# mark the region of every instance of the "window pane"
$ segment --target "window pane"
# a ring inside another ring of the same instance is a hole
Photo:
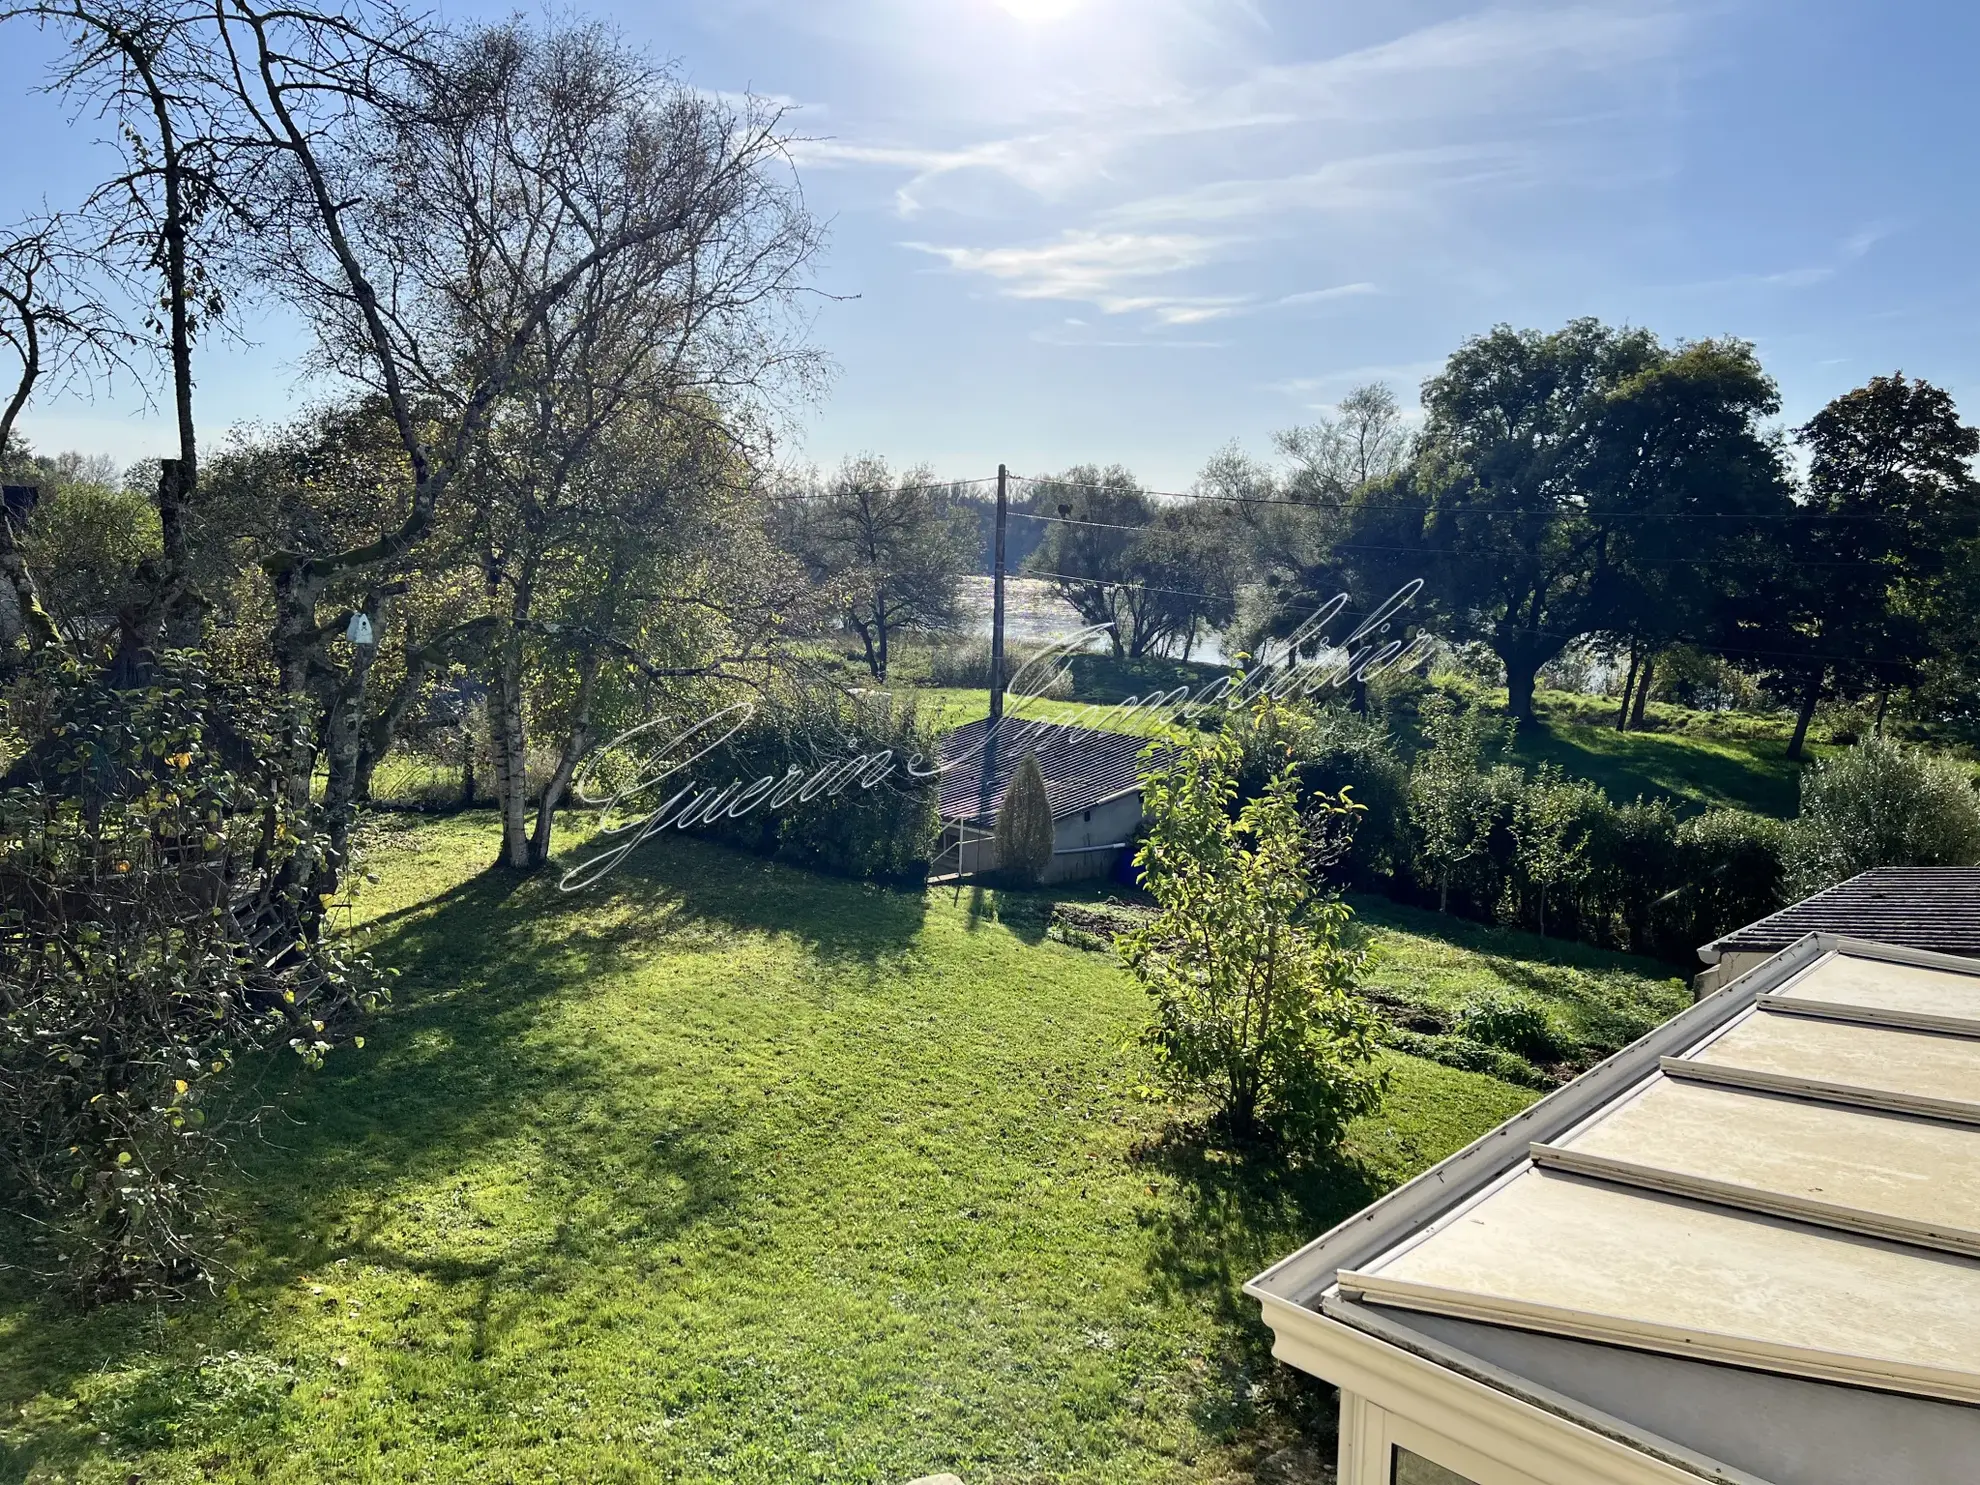
[[[1471,1480],[1396,1445],[1395,1449],[1392,1474],[1394,1485],[1475,1485]]]

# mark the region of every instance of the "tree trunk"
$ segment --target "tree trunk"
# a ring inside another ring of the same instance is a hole
[[[1630,648],[1630,659],[1629,668],[1618,714],[1615,724],[1615,730],[1624,733],[1628,728],[1632,699],[1634,694],[1641,658],[1640,648],[1633,641]]]
[[[512,634],[502,651],[495,697],[495,732],[502,825],[501,864],[516,870],[527,869],[530,860],[527,809],[526,721],[522,690],[522,643],[520,634]]]
[[[1522,652],[1512,657],[1502,657],[1506,667],[1508,684],[1508,710],[1516,721],[1523,723],[1534,720],[1534,694],[1539,661],[1530,658]]]
[[[1879,687],[1877,695],[1877,702],[1873,726],[1873,732],[1880,737],[1883,733],[1885,720],[1889,698],[1889,686]]]
[[[371,624],[373,643],[352,645],[353,657],[346,678],[334,691],[326,714],[324,744],[327,766],[324,811],[329,857],[313,888],[318,897],[336,892],[347,855],[348,839],[357,816],[360,782],[368,782],[368,768],[361,779],[360,766],[370,670],[375,661],[385,619],[386,594],[374,589],[367,597],[362,611]]]
[[[59,642],[59,634],[51,618],[41,606],[31,572],[19,549],[13,511],[0,506],[0,583],[4,583],[9,601],[0,610],[0,654],[24,637],[31,651]]]
[[[1645,708],[1655,677],[1655,655],[1649,655],[1644,660],[1632,708],[1631,725],[1634,730],[1642,730],[1645,723]]]
[[[475,769],[477,746],[472,730],[464,719],[461,729],[463,754],[462,777],[458,805],[462,809],[472,808],[476,799],[477,785]]]
[[[560,753],[558,764],[546,784],[538,807],[536,822],[529,845],[529,864],[533,869],[548,862],[551,854],[555,813],[578,767],[588,751],[591,742],[590,713],[600,666],[600,653],[595,646],[586,652],[581,662],[579,686],[573,706],[572,725]]]
[[[1795,726],[1785,756],[1789,761],[1800,761],[1803,757],[1805,739],[1822,692],[1825,675],[1823,670],[1817,669],[1809,678],[1805,686]]]

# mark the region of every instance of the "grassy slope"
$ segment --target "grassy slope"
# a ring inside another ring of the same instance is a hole
[[[399,830],[375,856],[384,880],[364,906],[381,960],[404,967],[397,1005],[302,1089],[264,1139],[241,1144],[234,1287],[213,1303],[72,1314],[17,1282],[0,1293],[0,1479],[585,1480],[895,1481],[947,1467],[971,1482],[1225,1480],[1325,1405],[1271,1359],[1241,1280],[1390,1185],[1516,1111],[1530,1092],[1400,1056],[1387,1107],[1355,1127],[1342,1163],[1304,1176],[1159,1141],[1168,1112],[1134,1093],[1145,1074],[1125,1048],[1145,1015],[1142,995],[1111,961],[1045,940],[1041,900],[907,893],[809,876],[690,841],[668,842],[585,896],[475,873],[493,851],[486,821],[466,817]],[[1530,970],[1498,951],[1445,950],[1421,923],[1375,904],[1384,972],[1518,980]]]
[[[1614,702],[1570,693],[1546,692],[1539,697],[1540,724],[1522,732],[1515,751],[1524,762],[1553,761],[1570,773],[1596,781],[1618,802],[1640,795],[1669,797],[1685,814],[1709,807],[1735,807],[1789,819],[1796,812],[1801,765],[1784,757],[1788,728],[1784,720],[1737,714],[1706,714],[1653,703],[1651,710],[1661,730],[1619,733],[1613,729]],[[1809,757],[1825,757],[1836,749],[1810,738]]]
[[[1511,989],[1549,1006],[1557,1031],[1576,1044],[1602,1054],[1617,1050],[1691,1003],[1688,984],[1657,961],[1608,952],[1578,943],[1469,921],[1397,904],[1381,897],[1357,895],[1351,899],[1369,956],[1362,982],[1371,990],[1449,1014],[1480,992]]]

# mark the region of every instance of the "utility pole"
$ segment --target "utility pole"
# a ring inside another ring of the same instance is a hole
[[[1007,468],[1001,462],[998,469],[994,535],[993,600],[989,718],[993,738],[1003,715],[1004,681],[1005,573],[1006,562]]]
[[[990,671],[989,713],[984,743],[979,793],[979,816],[989,814],[996,772],[996,758],[1003,715],[1004,685],[1005,561],[1008,475],[1006,465],[999,463],[993,550],[993,602]]]

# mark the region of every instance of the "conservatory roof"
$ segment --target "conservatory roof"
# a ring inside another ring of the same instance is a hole
[[[1810,932],[1831,933],[1913,948],[1980,958],[1980,867],[1890,868],[1871,869],[1704,945],[1698,950],[1702,961],[1713,965],[1725,952],[1778,952]]]
[[[1282,1338],[1312,1322],[1347,1326],[1585,1424],[1697,1476],[1822,1484],[1875,1476],[1868,1440],[1902,1433],[1956,1460],[1980,1450],[1980,1113],[1980,962],[1813,935],[1365,1211],[1247,1285]],[[1941,1479],[1930,1466],[1904,1478]]]

